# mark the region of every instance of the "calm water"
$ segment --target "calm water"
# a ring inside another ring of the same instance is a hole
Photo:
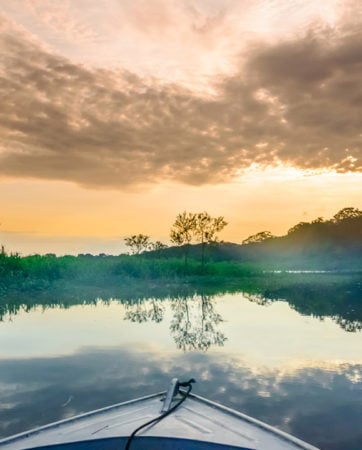
[[[239,293],[208,296],[200,294],[188,297],[126,301],[122,299],[99,299],[91,304],[45,307],[29,300],[27,308],[4,308],[0,325],[0,437],[93,409],[165,389],[173,376],[181,379],[196,378],[195,392],[267,422],[325,449],[362,449],[362,340],[360,310],[356,311],[356,297],[344,304],[339,296],[331,312],[321,313],[321,304],[300,313],[299,301],[280,299],[269,300],[265,297]]]

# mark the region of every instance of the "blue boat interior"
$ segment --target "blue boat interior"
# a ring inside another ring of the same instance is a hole
[[[253,450],[253,447],[239,447],[209,442],[187,439],[181,439],[165,437],[148,437],[136,436],[132,442],[130,450],[232,450],[236,449],[241,450]],[[127,437],[118,437],[116,438],[110,438],[94,440],[89,440],[69,443],[49,445],[50,446],[33,447],[31,450],[39,449],[46,450],[124,450],[127,441]]]

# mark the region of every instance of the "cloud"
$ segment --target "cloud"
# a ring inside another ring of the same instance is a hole
[[[265,102],[269,103],[270,109],[281,118],[281,125],[275,130],[283,143],[278,152],[278,157],[282,160],[303,168],[317,168],[322,167],[333,168],[339,171],[360,171],[362,141],[360,112],[362,104],[362,84],[359,74],[362,68],[362,51],[359,43],[362,37],[360,32],[342,36],[334,40],[328,31],[321,35],[309,34],[302,39],[260,49],[249,62],[248,70],[253,88],[266,89]]]
[[[77,8],[74,2],[66,0],[60,3],[49,0],[14,0],[0,6],[5,11],[12,17],[16,17],[17,21],[22,24],[25,28],[31,28],[37,33],[43,36],[47,36],[53,44],[58,40],[63,40],[71,42],[84,43],[90,44],[94,41],[99,39],[99,35],[77,12]],[[87,5],[77,2],[79,7],[84,9]],[[94,6],[89,4],[88,10],[93,10]]]
[[[360,75],[362,69],[361,34],[356,26],[350,31],[342,29],[333,33],[327,29],[307,33],[303,36],[271,44],[258,43],[247,54],[247,60],[236,73],[215,80],[216,95],[207,96],[177,84],[167,84],[157,80],[148,80],[126,71],[90,69],[40,47],[24,33],[17,32],[5,23],[1,37],[1,80],[0,91],[2,102],[0,113],[0,173],[5,176],[66,180],[90,187],[121,188],[144,185],[168,180],[195,185],[226,182],[253,164],[268,165],[285,164],[307,169],[333,169],[341,172],[361,171],[361,127],[362,83]]]

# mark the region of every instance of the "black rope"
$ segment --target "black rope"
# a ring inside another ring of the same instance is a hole
[[[129,437],[127,441],[125,446],[125,450],[129,450],[132,441],[136,434],[142,429],[153,423],[157,423],[166,417],[173,412],[184,402],[191,392],[192,388],[192,383],[195,383],[195,380],[193,378],[188,381],[184,382],[178,382],[178,391],[183,397],[170,409],[159,416],[151,420],[135,429]],[[179,390],[180,387],[186,387],[188,388],[186,392]]]

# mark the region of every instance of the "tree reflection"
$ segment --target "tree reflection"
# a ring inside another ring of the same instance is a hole
[[[170,331],[178,349],[185,351],[198,350],[206,351],[212,346],[223,346],[227,338],[222,332],[218,330],[218,326],[223,320],[220,314],[215,311],[214,297],[203,294],[192,296],[181,296],[171,299],[171,309],[173,314],[170,326]],[[124,306],[126,310],[124,319],[132,322],[143,323],[149,321],[153,321],[158,323],[163,320],[165,308],[163,302],[155,299],[149,300],[142,299],[134,303],[129,303]]]
[[[361,296],[361,287],[360,282],[355,283],[335,283],[330,286],[326,286],[322,289],[316,285],[309,283],[299,283],[286,285],[276,283],[275,285],[264,290],[263,294],[251,294],[244,291],[242,295],[252,302],[266,307],[276,301],[283,301],[288,303],[290,307],[300,314],[317,318],[323,321],[326,316],[330,318],[346,332],[358,332],[362,330],[362,304],[360,300]]]
[[[273,300],[264,296],[260,294],[251,293],[243,292],[243,297],[247,298],[250,301],[259,305],[264,306],[268,306],[272,304]]]
[[[55,290],[51,292],[38,290],[20,294],[12,295],[0,289],[0,324],[12,320],[19,314],[41,308],[45,310],[51,308],[67,309],[77,305],[96,305],[100,303],[107,305],[115,300],[125,306],[125,319],[134,323],[154,322],[159,324],[165,317],[165,301],[170,301],[173,315],[170,326],[170,330],[178,347],[185,350],[198,349],[206,350],[212,345],[222,345],[226,338],[217,328],[223,320],[214,307],[214,297],[226,293],[241,293],[250,301],[266,307],[276,301],[283,301],[300,314],[321,319],[330,318],[346,332],[362,332],[362,311],[360,274],[317,274],[279,274],[266,275],[262,278],[250,279],[247,286],[239,285],[222,288],[223,284],[200,286],[181,284],[169,285],[147,284],[127,285],[126,289],[115,292],[112,288],[106,292],[103,288],[95,294],[92,290],[84,289],[64,291]]]
[[[138,301],[135,303],[125,303],[125,314],[124,319],[136,323],[141,323],[149,321],[149,320],[158,323],[162,321],[163,319],[165,308],[161,301],[154,299],[145,301],[144,299]]]
[[[171,322],[170,329],[172,335],[178,348],[185,351],[196,350],[206,351],[212,346],[223,346],[227,338],[224,334],[217,329],[218,326],[223,320],[220,314],[215,311],[214,302],[213,297],[202,294],[198,296],[178,298],[171,303],[171,308],[174,314]]]
[[[362,321],[354,320],[353,321],[340,317],[337,316],[332,318],[337,324],[341,326],[341,328],[348,332],[354,332],[361,331],[362,329]]]

